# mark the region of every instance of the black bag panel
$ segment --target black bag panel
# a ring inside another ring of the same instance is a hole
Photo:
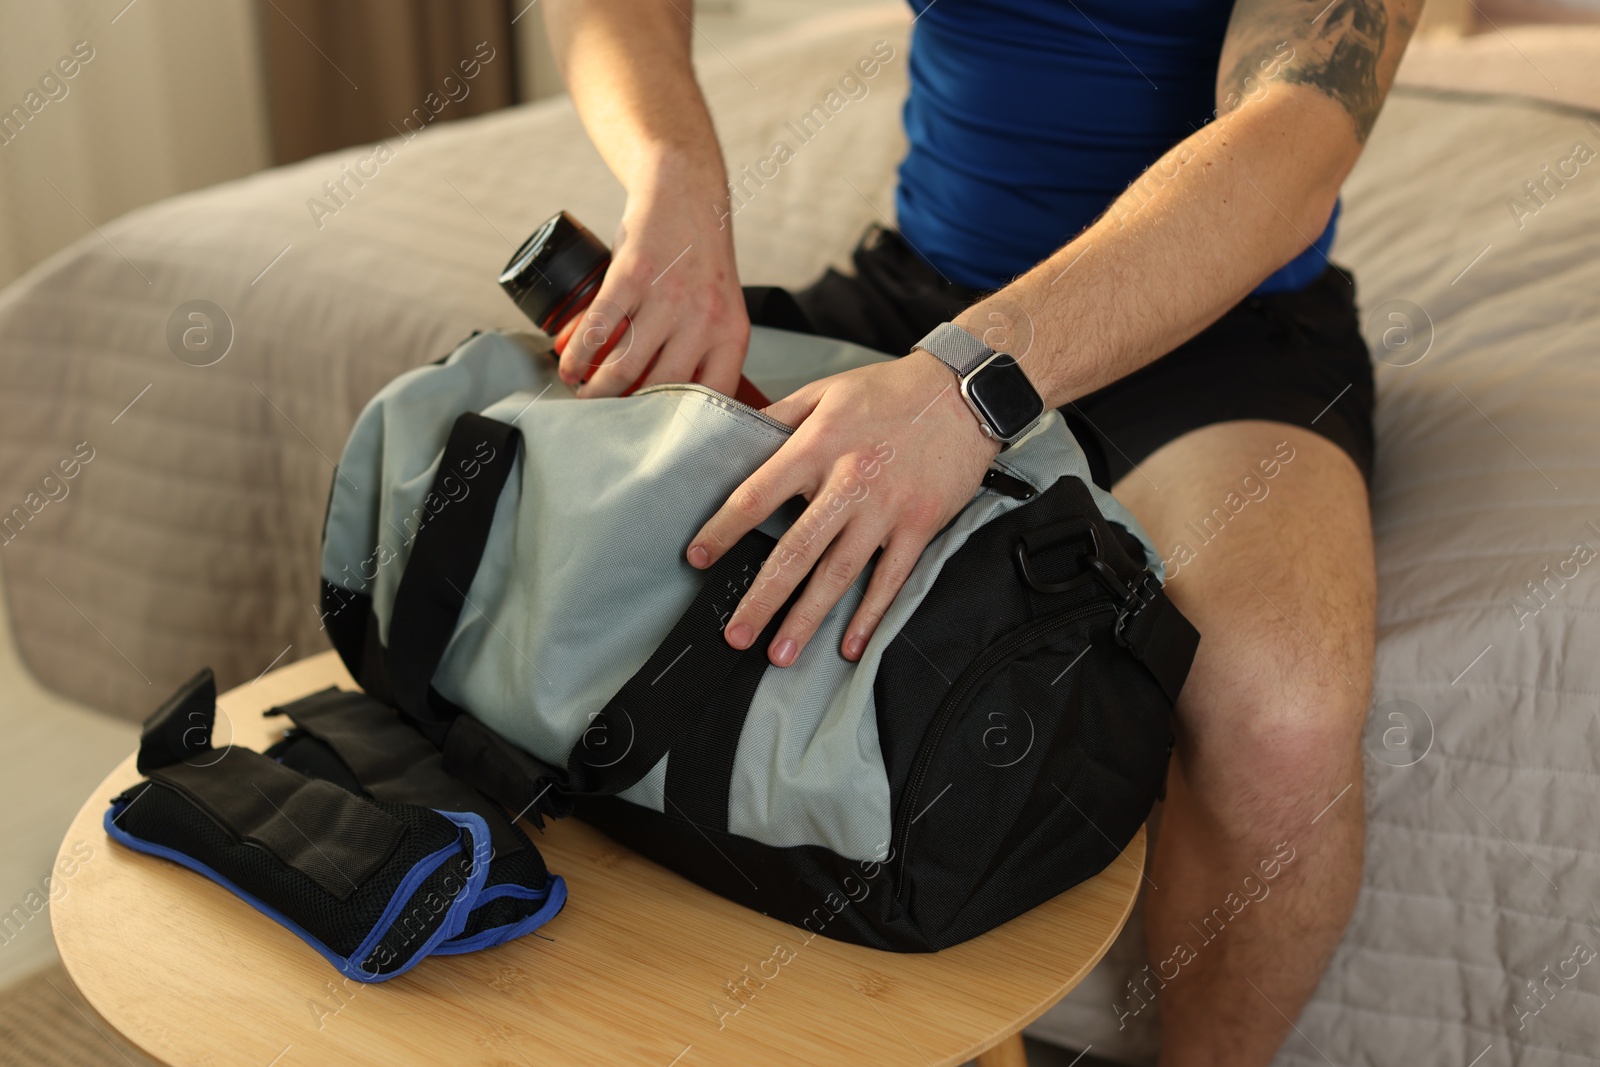
[[[911,920],[895,898],[892,852],[880,861],[851,860],[819,846],[776,847],[659,812],[613,797],[578,797],[575,814],[613,839],[709,891],[797,928],[797,936],[818,935],[882,950],[902,952],[931,952],[955,943],[933,940]]]
[[[994,672],[933,749],[919,791],[901,800],[915,807],[906,837],[896,842],[906,863],[899,881],[904,905],[918,926],[952,943],[983,932],[1100,872],[1114,859],[1148,817],[1164,777],[1168,742],[1167,701],[1155,679],[1144,673],[1112,638],[1113,613],[1096,612],[1073,634],[1022,655]]]
[[[1115,602],[1085,561],[1094,548],[1118,575],[1131,577],[1143,568],[1142,554],[1135,563],[1126,548],[1138,546],[1129,533],[1101,518],[1087,487],[1076,478],[1062,478],[1039,496],[980,528],[949,558],[917,610],[885,650],[874,685],[878,726],[891,795],[900,799],[931,721],[930,709],[938,706],[966,669],[987,650],[1024,625],[1048,615],[1095,603],[1111,605]],[[1073,584],[1069,590],[1043,594],[1023,578],[1016,550],[1026,537],[1038,547],[1029,555],[1031,573],[1043,584]],[[1044,532],[1060,530],[1064,536],[1041,536]]]
[[[950,945],[990,929],[1102,871],[1142,826],[1162,787],[1169,750],[1172,695],[1119,635],[1132,588],[1146,566],[1137,538],[1101,517],[1086,486],[1066,477],[1036,498],[976,531],[946,563],[937,581],[885,655],[875,685],[879,730],[893,803],[896,889],[909,917],[932,941]],[[1157,602],[1168,636],[1188,624],[1162,596]],[[1165,656],[1166,681],[1187,671],[1188,658]],[[1133,616],[1135,628],[1158,613],[1147,608]]]
[[[1089,824],[1067,800],[1051,789],[1032,798],[1029,810],[1041,810],[1035,821],[1010,825],[1003,846],[996,850],[999,862],[974,883],[970,867],[964,879],[967,896],[932,936],[942,945],[957,944],[982,934],[1049,901],[1069,889],[1103,872],[1114,861],[1148,816],[1137,814],[1131,806],[1121,815],[1098,827]],[[1103,771],[1085,763],[1084,783],[1108,780]],[[961,859],[953,854],[938,857],[943,865],[959,864]],[[1083,807],[1083,797],[1073,792],[1073,801]]]
[[[1061,797],[1051,786],[1082,758],[1078,748],[1086,724],[1072,702],[1083,698],[1081,668],[1100,665],[1095,644],[1102,636],[1107,613],[1100,612],[1046,638],[1049,643],[1030,649],[992,669],[929,742],[922,764],[898,800],[904,817],[893,843],[903,861],[899,883],[900,898],[919,923],[932,930],[946,927],[966,904],[976,885],[1005,860],[1019,824],[1036,824]]]
[[[376,626],[370,596],[343,588],[322,578],[319,582],[320,590],[321,623],[331,642],[351,676],[364,686],[364,676],[367,671],[365,663],[369,626]]]

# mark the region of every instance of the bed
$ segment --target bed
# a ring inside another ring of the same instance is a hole
[[[1380,385],[1375,515],[1380,577],[1379,638],[1367,776],[1370,830],[1362,895],[1347,935],[1278,1063],[1600,1064],[1600,852],[1592,822],[1600,805],[1600,218],[1600,164],[1570,161],[1600,148],[1600,30],[1564,30],[1417,50],[1345,190],[1345,217],[1334,259],[1354,267]],[[336,455],[363,402],[395,373],[441,355],[473,330],[525,325],[494,282],[511,249],[543,218],[564,207],[609,237],[623,200],[563,99],[430,129],[374,164],[371,148],[352,149],[154,205],[104,225],[0,293],[0,566],[19,653],[45,686],[114,715],[135,719],[199,665],[212,664],[224,688],[327,647],[315,607],[319,526]],[[710,60],[702,70],[732,172],[756,163],[880,40],[894,57],[769,179],[747,185],[735,222],[742,276],[749,283],[798,284],[844,258],[860,228],[891,213],[907,26],[898,8],[834,16]],[[1124,1063],[1153,1062],[1154,1010],[1119,1023],[1115,1007],[1140,966],[1136,921],[1101,967],[1031,1032]],[[368,176],[332,203],[323,188],[348,168]],[[1546,166],[1570,176],[1533,194]]]

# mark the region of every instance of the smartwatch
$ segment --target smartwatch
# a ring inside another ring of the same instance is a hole
[[[1009,354],[996,352],[971,334],[948,321],[936,327],[912,347],[922,349],[947,365],[959,377],[961,394],[976,416],[984,433],[1007,447],[1027,433],[1044,413],[1044,403],[1016,360]]]

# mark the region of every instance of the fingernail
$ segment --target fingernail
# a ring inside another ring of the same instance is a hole
[[[709,553],[701,546],[697,544],[690,547],[687,554],[688,561],[696,568],[704,568],[710,563]]]
[[[742,622],[729,627],[726,634],[727,639],[732,647],[741,650],[748,648],[753,641],[754,635],[750,627]]]
[[[852,635],[845,641],[844,652],[846,658],[852,660],[858,659],[864,650],[865,638],[858,635]]]
[[[785,638],[775,643],[771,651],[772,662],[781,667],[788,667],[794,660],[797,653],[797,646],[795,640]]]

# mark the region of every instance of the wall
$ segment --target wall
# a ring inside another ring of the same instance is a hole
[[[17,134],[14,125],[2,131],[12,139],[0,145],[0,285],[103,222],[163,197],[253,172],[267,164],[266,129],[256,48],[255,7],[249,0],[95,0],[58,0],[52,3],[7,3],[0,10],[0,112],[39,107]],[[71,79],[46,80],[47,96],[38,83],[82,40],[93,55]]]
[[[25,125],[0,146],[0,287],[102,223],[146,203],[253,172],[272,163],[260,61],[257,0],[9,0],[0,7],[0,118],[14,106],[24,107]],[[863,6],[863,0],[701,0],[696,9],[696,53],[713,55],[745,38],[833,8]],[[513,0],[523,99],[538,99],[563,91],[545,36],[539,0]],[[72,78],[38,84],[82,40],[93,56]]]

